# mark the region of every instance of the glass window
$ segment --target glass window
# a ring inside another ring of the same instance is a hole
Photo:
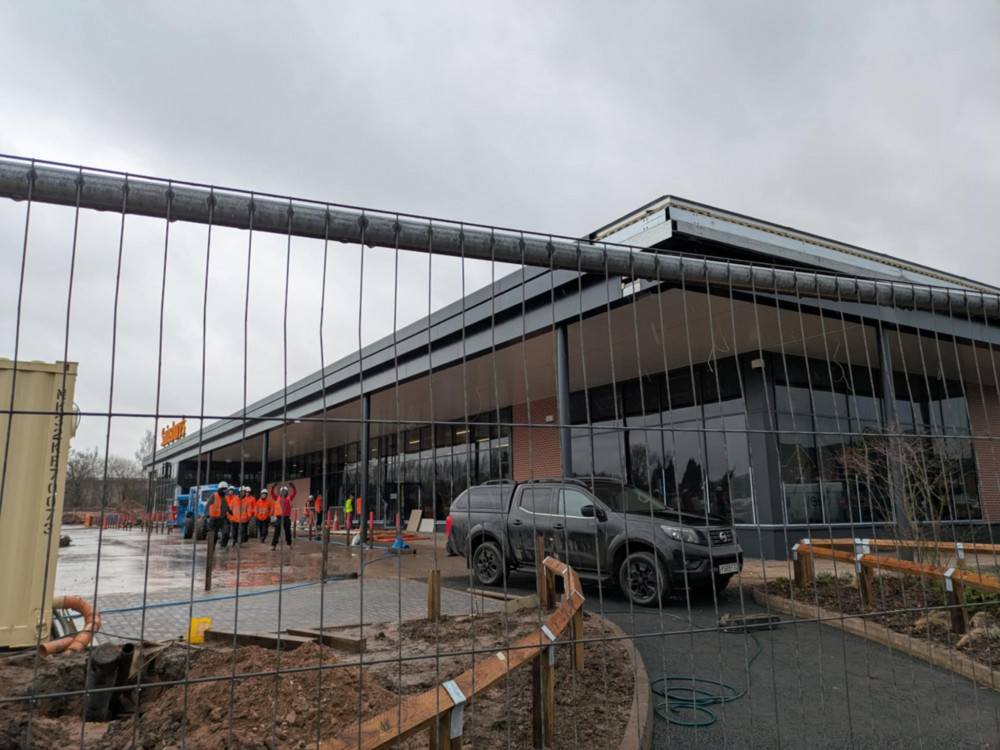
[[[707,363],[702,368],[701,376],[702,402],[707,403],[737,399],[741,397],[741,387],[738,363],[734,357]]]
[[[674,450],[674,469],[677,481],[677,506],[681,511],[702,512],[705,508],[705,484],[702,436],[699,423],[689,422],[677,425],[677,429],[672,431]]]
[[[529,485],[524,487],[520,497],[519,504],[522,509],[530,513],[543,514],[554,514],[556,509],[556,501],[554,488]]]
[[[733,415],[728,417],[706,420],[706,455],[709,491],[708,498],[710,511],[738,523],[753,523],[754,513],[750,476],[749,451],[744,415]]]
[[[593,453],[592,458],[593,476],[624,478],[626,474],[623,433],[622,429],[595,425],[593,432]]]
[[[593,506],[594,501],[589,495],[579,490],[573,489],[563,489],[560,493],[560,497],[557,512],[558,515],[563,515],[569,517],[584,517],[581,509],[586,506]]]
[[[781,413],[790,413],[799,416],[803,416],[807,419],[812,413],[812,405],[809,388],[778,385],[775,388],[775,398],[776,410]]]

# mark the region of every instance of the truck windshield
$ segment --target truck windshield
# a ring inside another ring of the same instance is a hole
[[[594,482],[592,489],[593,493],[614,511],[623,513],[634,512],[654,512],[666,510],[664,503],[639,488],[612,482]]]

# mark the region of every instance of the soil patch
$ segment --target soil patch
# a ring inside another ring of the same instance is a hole
[[[82,695],[36,699],[28,742],[28,698],[42,694],[84,689],[87,654],[64,654],[40,661],[36,678],[33,655],[0,660],[0,698],[23,697],[25,702],[0,704],[0,748],[81,746],[103,750],[189,748],[230,748],[315,747],[319,738],[326,740],[370,717],[461,673],[503,646],[511,645],[540,626],[538,612],[527,610],[514,613],[440,618],[440,622],[416,621],[365,626],[368,649],[359,663],[358,655],[310,644],[282,653],[254,646],[191,648],[176,643],[157,654],[140,717],[130,715],[100,724],[82,723]],[[627,646],[612,633],[602,618],[585,616],[585,638],[599,639],[585,645],[585,670],[574,673],[570,666],[571,646],[558,640],[555,646],[557,706],[554,748],[615,748],[620,744],[633,702],[634,675]],[[525,666],[466,706],[463,743],[477,747],[531,748],[532,712],[531,668]],[[418,734],[400,746],[405,749],[427,747],[427,734]],[[186,680],[188,684],[157,687],[155,681]]]
[[[383,662],[366,667],[380,685],[405,697],[422,692],[465,671],[506,644],[512,644],[540,627],[538,610],[523,610],[508,614],[442,617],[437,624],[427,621],[413,621],[366,629],[368,648],[365,658]],[[603,619],[584,614],[584,638],[595,640],[584,645],[584,671],[571,671],[571,645],[565,642],[569,631],[555,644],[555,676],[556,714],[554,748],[616,748],[622,740],[634,697],[634,676],[627,647],[621,640],[607,640],[615,637]],[[465,709],[463,744],[475,747],[532,748],[532,699],[531,668],[526,665],[481,695]],[[383,660],[399,656],[401,640],[403,655],[425,657],[400,663]]]
[[[877,623],[893,631],[925,640],[935,645],[956,648],[962,636],[951,632],[946,597],[942,586],[917,577],[882,574],[874,578],[875,599],[869,607],[862,606],[855,578],[847,576],[837,578],[830,576],[817,577],[808,587],[800,588],[787,579],[778,579],[758,588],[767,593],[846,615],[863,615],[866,620]],[[958,650],[991,669],[1000,666],[1000,640],[976,639],[962,645]],[[967,607],[970,617],[977,612],[983,612],[990,623],[994,624],[1000,621],[1000,603],[976,604],[971,602]],[[966,590],[970,598],[974,595],[971,590]]]

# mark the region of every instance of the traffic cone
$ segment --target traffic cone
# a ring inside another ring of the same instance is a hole
[[[332,531],[339,531],[339,525],[338,516],[334,514],[333,520]]]

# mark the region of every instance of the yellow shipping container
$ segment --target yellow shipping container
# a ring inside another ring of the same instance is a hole
[[[75,431],[76,419],[73,402],[78,363],[16,362],[0,358],[0,462],[2,489],[0,496],[0,526],[4,540],[0,552],[0,648],[30,647],[48,640],[63,508],[63,496],[70,439]]]

